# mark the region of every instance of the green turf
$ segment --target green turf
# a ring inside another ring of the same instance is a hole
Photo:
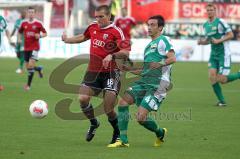
[[[176,63],[173,70],[173,77],[174,87],[161,107],[161,113],[155,114],[161,127],[166,127],[169,131],[166,143],[160,148],[153,148],[154,135],[138,125],[134,118],[131,120],[129,126],[129,134],[130,148],[126,149],[110,149],[106,147],[111,137],[111,128],[107,122],[107,118],[104,115],[100,116],[101,125],[93,141],[88,144],[85,140],[85,134],[88,127],[88,121],[67,120],[63,120],[56,116],[55,111],[55,104],[60,100],[67,97],[72,98],[74,101],[71,107],[71,111],[76,112],[80,111],[77,101],[77,96],[75,95],[61,93],[56,91],[49,86],[48,79],[50,74],[54,68],[63,62],[63,60],[41,60],[39,64],[44,65],[44,79],[40,79],[35,75],[32,88],[30,92],[24,92],[22,88],[26,80],[26,74],[20,75],[16,74],[17,59],[0,58],[0,81],[5,87],[4,91],[0,91],[0,159],[74,159],[148,159],[204,159],[208,158],[215,159],[236,159],[240,154],[239,148],[240,138],[239,139],[240,130],[239,126],[240,120],[240,80],[223,86],[223,91],[229,106],[225,108],[214,107],[216,100],[207,78],[207,63]],[[50,112],[47,117],[41,120],[32,118],[28,112],[28,108],[31,102],[36,99],[44,99],[49,105]],[[70,73],[66,80],[67,83],[77,84],[81,81],[84,68],[77,68]],[[240,64],[234,64],[232,70],[234,72],[238,71]],[[94,100],[93,105],[99,103],[99,100]],[[133,107],[130,112],[134,112],[137,110]]]

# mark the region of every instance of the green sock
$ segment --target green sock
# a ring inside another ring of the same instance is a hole
[[[224,102],[225,104],[224,96],[223,96],[220,84],[218,82],[212,85],[214,92],[215,93],[217,97],[220,102]]]
[[[22,55],[19,60],[20,62],[20,69],[23,69],[24,61],[24,57]]]
[[[155,132],[155,133],[157,137],[161,137],[165,134],[164,133],[162,128],[158,128],[158,125],[157,124],[152,118],[148,117],[145,122],[144,121],[141,125],[145,127],[147,129],[153,132]]]
[[[228,75],[227,78],[227,82],[231,82],[240,78],[240,72],[237,73]]]
[[[129,118],[129,106],[119,106],[118,109],[118,124],[120,132],[120,138],[123,143],[128,143],[127,133]]]

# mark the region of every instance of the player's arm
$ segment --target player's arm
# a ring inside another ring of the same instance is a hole
[[[151,62],[149,68],[152,69],[157,69],[165,66],[170,65],[176,62],[176,58],[175,53],[173,49],[172,49],[166,54],[167,58],[166,59],[159,62]]]
[[[12,46],[13,42],[12,44],[10,33],[8,29],[5,30],[7,38],[9,42],[9,44],[11,44]]]
[[[16,28],[14,27],[13,31],[12,31],[10,36],[12,37],[15,33],[16,32]]]
[[[207,38],[200,38],[197,43],[199,44],[197,45],[206,45],[210,44],[210,40]]]
[[[69,44],[80,43],[85,41],[89,39],[85,37],[84,34],[80,34],[72,37],[67,37],[66,33],[64,32],[63,31],[62,37],[62,41],[64,41],[64,42]]]
[[[212,38],[211,41],[213,44],[217,44],[222,43],[226,41],[231,40],[234,36],[233,32],[231,31],[230,31],[225,34],[226,35],[221,38],[219,39]]]

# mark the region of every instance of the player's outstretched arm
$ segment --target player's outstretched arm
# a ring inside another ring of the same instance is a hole
[[[89,39],[87,38],[82,34],[71,37],[67,37],[66,33],[64,32],[62,35],[62,41],[64,41],[66,43],[72,44],[76,43],[80,43],[85,41]]]
[[[170,50],[166,55],[167,57],[166,59],[159,62],[151,62],[149,67],[151,68],[149,69],[155,69],[165,66],[172,64],[176,62],[176,59],[174,50]]]

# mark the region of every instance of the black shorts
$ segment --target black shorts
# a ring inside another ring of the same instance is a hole
[[[34,59],[34,60],[38,61],[38,51],[32,50],[34,51],[24,51],[24,58],[25,62],[29,62],[30,59]]]
[[[99,72],[93,72],[87,71],[84,77],[84,79],[82,83],[82,85],[88,86],[92,88],[94,91],[96,96],[98,94],[103,90],[108,90],[113,91],[117,94],[119,93],[120,87],[121,86],[120,79],[120,71],[116,69],[117,70],[115,70],[111,72],[103,72],[97,73]]]

